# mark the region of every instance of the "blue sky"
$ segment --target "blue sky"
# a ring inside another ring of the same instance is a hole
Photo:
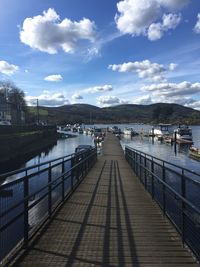
[[[35,104],[38,97],[40,105],[55,106],[77,103],[84,103],[101,106],[106,106],[126,103],[141,104],[148,104],[160,102],[181,104],[200,110],[200,1],[190,0],[72,0],[28,0],[0,0],[0,80],[11,80],[20,88],[25,91],[28,104]]]

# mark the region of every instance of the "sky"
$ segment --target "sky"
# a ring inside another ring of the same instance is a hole
[[[60,0],[0,0],[0,81],[8,80],[14,82],[16,86],[25,92],[26,100],[29,105],[35,105],[38,98],[40,106],[59,106],[67,104],[84,103],[102,107],[123,104],[177,103],[200,110],[200,0],[194,0]]]

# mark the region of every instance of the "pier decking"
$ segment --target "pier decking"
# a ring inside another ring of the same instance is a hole
[[[30,247],[26,254],[14,266],[67,266],[120,266],[153,267],[172,266],[170,267],[199,266],[191,254],[183,247],[180,238],[175,230],[168,220],[163,216],[161,211],[156,203],[152,201],[150,195],[146,192],[126,161],[121,147],[117,138],[111,134],[108,134],[103,145],[103,155],[99,157],[98,161],[70,198],[57,213],[49,225]]]

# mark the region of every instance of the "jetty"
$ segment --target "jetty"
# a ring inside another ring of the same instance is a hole
[[[149,193],[148,186],[152,188],[148,181],[153,174],[144,169],[143,177],[137,178],[142,174],[140,165],[133,171],[137,164],[130,162],[131,157],[137,159],[136,153],[130,149],[125,156],[123,150],[117,137],[108,132],[103,145],[103,152],[89,169],[87,174],[77,185],[70,194],[59,207],[54,214],[49,215],[49,220],[30,242],[26,236],[26,246],[22,248],[21,254],[17,258],[5,266],[19,266],[23,267],[36,266],[68,266],[111,266],[162,267],[195,267],[200,266],[197,262],[197,257],[184,245],[187,241],[172,224],[166,215],[167,211],[167,204],[163,203],[166,207],[160,208],[158,204],[155,200],[157,196],[153,196]],[[160,180],[161,188],[167,191],[167,184],[163,185]],[[144,161],[140,152],[140,164]],[[145,155],[146,160],[144,164],[148,165],[148,157]],[[196,247],[193,249],[198,252]]]

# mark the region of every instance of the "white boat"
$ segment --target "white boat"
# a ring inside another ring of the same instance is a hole
[[[132,129],[134,128],[125,128],[124,131],[124,135],[131,136],[137,135],[137,133]]]
[[[83,134],[83,128],[79,127],[78,128],[78,132],[79,134]]]
[[[164,137],[165,136],[169,136],[170,134],[169,128],[171,127],[171,124],[163,124],[159,123],[157,128],[152,128],[149,133],[152,136],[156,136],[160,138]]]
[[[185,125],[179,125],[179,127],[178,128],[174,130],[174,138],[176,133],[176,139],[179,140],[187,140],[192,141],[192,130],[189,126]]]
[[[192,146],[189,148],[189,154],[190,156],[196,158],[194,159],[200,160],[200,149],[196,147]]]

